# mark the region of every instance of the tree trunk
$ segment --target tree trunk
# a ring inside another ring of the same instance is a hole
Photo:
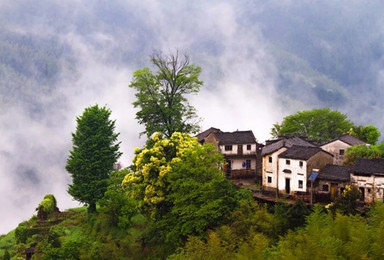
[[[95,213],[96,211],[96,203],[90,203],[88,207],[88,213]]]

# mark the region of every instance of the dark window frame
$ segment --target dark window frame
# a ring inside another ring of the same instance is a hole
[[[303,180],[298,180],[298,188],[302,189],[303,187]]]
[[[251,169],[251,160],[246,160],[246,169]]]
[[[287,159],[286,161],[286,165],[290,165],[290,160]]]

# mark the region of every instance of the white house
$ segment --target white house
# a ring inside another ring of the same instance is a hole
[[[315,170],[317,171],[333,161],[333,155],[325,151],[318,147],[292,146],[278,156],[278,162],[279,166],[278,175],[278,187],[279,193],[287,195],[293,195],[297,192],[307,192],[309,184],[308,179],[311,173]]]
[[[336,165],[341,165],[343,164],[345,160],[345,156],[344,156],[346,149],[352,146],[357,145],[366,145],[366,143],[360,140],[355,137],[348,134],[345,134],[340,137],[320,146],[322,149],[332,154],[333,154],[334,158],[333,164]]]
[[[262,148],[261,157],[262,155],[262,182],[263,190],[269,191],[273,191],[277,192],[278,186],[278,181],[279,163],[278,156],[289,148],[295,145],[302,146],[314,147],[316,146],[300,137],[282,137],[276,140],[267,141],[266,145]]]
[[[238,178],[251,178],[256,176],[256,155],[259,144],[258,144],[254,135],[252,131],[246,131],[224,132],[218,131],[216,132],[212,132],[205,137],[204,140],[205,143],[213,143],[217,148],[220,153],[224,155],[228,163],[226,167],[227,176],[235,179]]]
[[[384,186],[384,159],[358,159],[352,168],[350,177],[351,179],[351,183],[357,185],[362,193],[361,200],[366,203],[370,203],[376,200],[383,202]]]

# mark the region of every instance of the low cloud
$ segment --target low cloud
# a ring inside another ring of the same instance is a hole
[[[288,17],[289,11],[303,13],[294,1],[277,1],[252,3],[245,1],[233,3],[229,1],[200,1],[186,2],[164,1],[99,1],[85,4],[81,1],[19,1],[1,5],[0,20],[4,24],[0,29],[28,38],[43,35],[54,39],[66,47],[64,55],[70,62],[59,62],[60,74],[48,94],[33,97],[41,107],[41,113],[32,113],[20,102],[1,109],[0,122],[1,137],[0,144],[0,206],[3,210],[0,216],[0,233],[4,233],[16,227],[17,223],[30,218],[46,193],[55,194],[60,209],[79,206],[66,192],[71,179],[64,167],[71,147],[71,134],[76,128],[76,117],[82,114],[86,107],[96,104],[110,108],[112,112],[111,118],[116,120],[116,130],[120,135],[123,166],[130,166],[134,148],[143,146],[146,137],[138,138],[143,129],[135,119],[136,110],[131,106],[135,98],[133,90],[128,87],[134,71],[150,64],[149,57],[156,49],[171,54],[177,50],[188,53],[193,64],[201,66],[204,85],[198,95],[189,97],[191,104],[195,106],[202,120],[202,128],[217,127],[224,131],[253,130],[258,141],[262,142],[270,137],[269,133],[273,123],[280,122],[284,116],[294,111],[287,110],[288,104],[283,104],[277,89],[279,77],[276,60],[271,51],[271,40],[278,46],[283,46],[269,32],[281,32],[281,38],[293,35],[303,36],[293,27],[288,31],[290,24],[271,23],[267,28],[262,21],[278,21],[273,16],[274,10],[279,10]],[[318,47],[329,52],[333,51],[332,39],[323,38]],[[377,82],[383,82],[382,66],[376,61],[374,70],[379,72]],[[312,14],[326,13],[322,9],[312,5]],[[377,114],[382,110],[383,104],[376,104]],[[316,36],[322,38],[321,28]],[[319,25],[313,20],[314,28]],[[294,49],[295,45],[285,45]]]

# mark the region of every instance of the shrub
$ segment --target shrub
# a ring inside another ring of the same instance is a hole
[[[50,194],[46,194],[44,198],[36,209],[38,212],[39,219],[47,219],[49,215],[55,211],[57,207],[57,203],[55,198],[54,195]]]

